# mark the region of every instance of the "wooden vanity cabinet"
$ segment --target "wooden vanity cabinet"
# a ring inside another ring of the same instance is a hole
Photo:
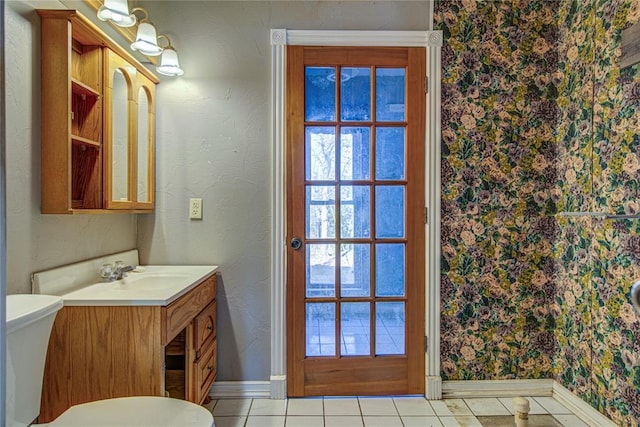
[[[38,10],[41,19],[42,121],[42,174],[41,181],[42,189],[41,212],[45,214],[111,213],[120,212],[148,212],[153,210],[153,199],[148,195],[142,204],[131,204],[124,209],[115,209],[108,206],[104,188],[111,180],[105,153],[105,129],[111,129],[111,115],[110,106],[105,104],[106,79],[108,70],[108,54],[120,56],[132,70],[142,76],[148,97],[153,97],[158,78],[139,62],[127,51],[111,39],[89,20],[74,10]],[[129,113],[132,138],[131,145],[137,135],[133,131],[137,114]],[[154,124],[151,108],[145,122],[151,128]],[[152,160],[145,172],[153,179]],[[144,135],[151,139],[155,136],[152,129]],[[153,98],[145,100],[147,106],[153,106]],[[137,103],[137,95],[132,92],[132,99]],[[152,182],[146,194],[153,191]]]
[[[64,306],[58,313],[51,333],[45,367],[39,423],[51,422],[71,406],[101,399],[130,396],[170,396],[201,404],[207,399],[209,390],[216,377],[217,369],[216,276],[212,275],[167,306]]]

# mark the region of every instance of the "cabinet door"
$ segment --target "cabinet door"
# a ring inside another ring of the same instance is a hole
[[[104,203],[106,209],[123,209],[150,210],[154,209],[154,163],[155,119],[155,84],[145,76],[112,51],[105,49],[106,78],[105,87],[105,146],[104,175],[105,198]]]
[[[137,209],[153,209],[154,205],[154,181],[155,115],[155,84],[141,74],[138,74],[136,82],[136,125],[134,126],[135,164],[134,182],[135,186],[134,197],[134,207]]]
[[[109,49],[105,49],[105,77],[104,152],[104,206],[108,209],[132,209],[134,200],[134,192],[132,191],[134,159],[134,117],[136,104],[134,90],[138,72],[119,56]]]

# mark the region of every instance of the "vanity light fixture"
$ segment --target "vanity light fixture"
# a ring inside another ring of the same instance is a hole
[[[172,45],[170,39],[165,35],[158,36],[158,40],[164,38],[167,42],[167,46],[164,47],[160,61],[160,65],[156,67],[157,72],[163,75],[170,76],[181,76],[185,73],[180,67],[176,50]]]
[[[143,13],[144,17],[139,22],[136,39],[131,45],[131,49],[138,51],[147,56],[157,56],[161,54],[163,50],[157,43],[157,34],[155,28],[148,18],[148,13],[142,8],[137,7],[132,10],[132,14],[138,11]]]
[[[130,27],[136,24],[136,15],[129,13],[128,2],[127,0],[104,0],[104,4],[99,9],[97,13],[98,18],[103,21],[109,21],[120,27]]]

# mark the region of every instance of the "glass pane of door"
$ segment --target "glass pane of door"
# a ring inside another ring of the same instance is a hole
[[[373,67],[305,67],[305,116],[304,130],[306,265],[305,305],[306,319],[306,357],[380,357],[405,354],[405,317],[406,289],[405,284],[406,216],[406,173],[405,70]]]

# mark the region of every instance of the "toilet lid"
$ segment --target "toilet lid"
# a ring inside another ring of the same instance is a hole
[[[148,397],[131,397],[108,399],[77,405],[70,408],[54,421],[48,424],[49,427],[214,427],[213,415],[206,409],[193,403],[177,399],[162,397]]]

